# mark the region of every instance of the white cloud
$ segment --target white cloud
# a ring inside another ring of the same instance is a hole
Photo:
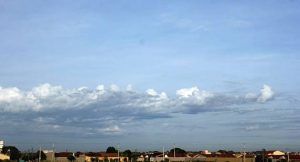
[[[157,96],[159,94],[153,89],[149,89],[145,92],[149,95],[152,96]]]
[[[127,84],[126,91],[133,91],[133,88],[131,84],[129,84],[128,86]]]
[[[0,111],[7,112],[37,111],[42,112],[56,110],[66,110],[70,109],[74,110],[95,109],[94,111],[114,111],[118,114],[118,111],[139,112],[147,113],[151,112],[161,113],[184,112],[191,109],[195,112],[206,111],[211,111],[212,108],[217,108],[225,106],[255,102],[263,103],[268,101],[274,97],[274,93],[269,85],[264,85],[259,94],[251,93],[244,95],[238,95],[232,96],[225,94],[218,94],[203,90],[201,90],[197,87],[186,88],[180,89],[176,91],[176,97],[169,98],[165,92],[158,92],[153,89],[147,89],[146,94],[133,91],[131,85],[124,90],[123,90],[116,85],[111,85],[107,90],[103,84],[98,86],[94,89],[90,89],[86,87],[82,87],[75,89],[65,89],[60,86],[53,86],[49,84],[42,84],[27,91],[23,91],[15,87],[4,88],[0,87]]]
[[[21,94],[19,89],[14,87],[15,88],[4,88],[0,87],[0,102],[9,102],[7,103],[22,99],[23,97],[23,95]]]
[[[213,98],[214,96],[214,94],[210,92],[204,91],[199,90],[198,87],[194,87],[190,88],[186,88],[180,89],[176,91],[176,94],[180,100],[181,100],[185,103],[192,103],[200,105],[202,105],[206,103],[208,99]]]
[[[116,125],[102,129],[101,130],[107,133],[116,133],[121,131],[121,130],[118,125]]]
[[[257,99],[258,102],[262,102],[263,103],[273,98],[274,94],[274,92],[273,92],[271,87],[267,85],[264,85],[262,89],[261,88],[261,93],[259,97]]]
[[[103,85],[98,85],[96,88],[96,90],[100,91],[104,91],[105,90],[105,86]]]
[[[33,95],[34,96],[38,98],[45,98],[49,96],[55,96],[61,94],[59,93],[63,93],[63,88],[60,86],[51,86],[50,84],[46,83],[47,84],[43,84],[39,86],[33,88],[31,92]]]
[[[93,89],[87,87],[83,87],[71,89],[66,89],[61,86],[54,86],[50,84],[43,84],[26,91],[15,87],[0,87],[0,117],[1,121],[10,121],[11,127],[15,129],[16,125],[23,131],[28,131],[22,129],[23,125],[30,125],[30,129],[39,128],[37,131],[48,132],[51,128],[53,132],[75,133],[86,132],[85,135],[95,135],[118,134],[126,132],[119,127],[123,123],[130,123],[141,119],[146,120],[161,118],[173,117],[175,113],[187,113],[194,114],[203,112],[222,111],[226,110],[231,111],[228,107],[232,106],[255,103],[265,103],[275,96],[270,86],[264,86],[259,93],[254,93],[243,95],[237,94],[233,96],[226,94],[220,94],[202,90],[197,87],[185,88],[177,90],[175,96],[170,97],[164,92],[159,92],[153,89],[149,89],[144,92],[133,91],[130,86],[123,89],[115,85],[106,88],[104,85],[100,85]],[[6,123],[0,121],[0,126]]]
[[[257,94],[253,93],[247,93],[245,97],[247,99],[257,99]]]
[[[110,90],[114,92],[118,92],[120,89],[117,85],[113,84],[110,86]]]

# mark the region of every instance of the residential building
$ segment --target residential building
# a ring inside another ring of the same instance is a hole
[[[10,160],[10,156],[5,154],[0,153],[0,160]]]
[[[245,158],[243,154],[203,154],[201,155],[205,157],[203,161],[208,162],[255,162],[255,156],[253,155],[248,155],[250,154],[245,155]]]
[[[113,153],[99,152],[93,153],[95,152],[90,152],[85,154],[85,161],[88,162],[96,161],[109,162],[118,162],[118,157],[120,162],[129,162],[128,157],[122,156],[118,156],[118,153]]]
[[[269,150],[271,151],[266,151],[264,156],[269,160],[267,161],[276,162],[286,160],[287,158],[285,153],[281,151],[277,150]]]
[[[171,162],[191,162],[195,161],[202,162],[255,162],[255,156],[250,154],[248,154],[244,157],[243,158],[243,154],[228,154],[212,153],[208,153],[208,151],[207,150],[206,154],[200,153],[195,153],[179,154],[175,154],[175,156],[171,153],[167,154],[164,158],[162,155],[159,155],[153,158],[150,158],[150,161],[155,162],[160,162],[164,160],[164,159]]]
[[[4,148],[4,141],[2,140],[0,140],[0,151],[1,153],[3,146]]]
[[[70,152],[57,152],[59,153],[55,153],[55,162],[70,162],[70,160],[68,160],[69,155],[70,156],[74,156],[75,157],[74,153]]]

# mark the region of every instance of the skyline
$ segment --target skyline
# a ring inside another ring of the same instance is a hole
[[[275,149],[300,151],[300,117],[299,113],[300,93],[300,78],[298,74],[300,70],[300,21],[299,1],[239,1],[165,1],[68,1],[40,1],[34,0],[29,3],[20,0],[12,1],[0,0],[0,129],[0,139],[21,149],[43,146],[51,147],[53,143],[61,150],[70,149],[78,150],[101,149],[120,143],[123,148],[143,150],[157,149],[175,144],[187,150],[202,149],[212,150],[219,149],[240,150],[244,142],[249,150]],[[96,147],[93,143],[101,145]]]

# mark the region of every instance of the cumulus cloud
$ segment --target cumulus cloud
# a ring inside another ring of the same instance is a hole
[[[261,90],[261,93],[259,97],[257,99],[258,102],[265,102],[273,98],[274,94],[274,93],[271,88],[270,86],[266,85],[265,84]]]
[[[60,86],[54,86],[47,83],[35,87],[28,91],[23,91],[15,87],[10,87],[6,88],[0,87],[0,111],[5,112],[18,112],[27,111],[42,112],[56,110],[65,110],[69,109],[76,110],[89,109],[93,108],[96,111],[129,111],[142,112],[169,113],[181,111],[183,112],[187,109],[203,109],[203,107],[209,108],[213,108],[231,105],[250,103],[264,103],[274,98],[274,93],[271,87],[265,84],[258,94],[254,93],[249,93],[245,95],[238,95],[232,96],[224,94],[220,94],[202,90],[197,87],[183,88],[176,91],[176,96],[171,98],[164,92],[158,92],[153,89],[149,89],[144,93],[134,91],[130,84],[124,91],[116,85],[112,85],[107,88],[103,85],[99,85],[94,89],[90,89],[86,87],[82,87],[75,89],[65,89]]]
[[[199,90],[198,87],[193,87],[191,88],[186,88],[180,89],[176,91],[176,95],[177,95],[179,99],[185,102],[193,102],[198,104],[201,105],[205,104],[207,100],[214,97],[214,95],[213,93],[202,90]]]
[[[264,85],[262,89],[261,89],[259,94],[254,93],[250,93],[246,94],[245,99],[251,101],[255,101],[259,103],[264,103],[268,101],[273,99],[274,98],[274,94],[275,94],[270,86],[266,85]]]
[[[139,120],[148,120],[160,118],[170,118],[176,113],[183,113],[194,114],[203,112],[226,111],[232,110],[231,106],[238,105],[259,103],[262,104],[274,98],[274,93],[270,86],[264,85],[259,93],[249,93],[245,95],[240,94],[232,95],[216,93],[208,91],[195,87],[178,89],[175,95],[168,96],[166,92],[159,92],[153,89],[149,89],[144,92],[138,92],[133,89],[131,84],[123,89],[115,85],[106,86],[100,85],[93,89],[86,87],[82,87],[70,89],[66,89],[61,86],[55,86],[47,83],[34,87],[29,90],[22,90],[16,87],[0,87],[0,103],[1,121],[10,121],[10,123],[1,122],[0,125],[4,125],[18,123],[19,127],[18,130],[23,130],[22,123],[33,128],[40,127],[39,131],[46,131],[52,129],[53,131],[71,133],[75,130],[79,134],[84,131],[86,135],[109,134],[109,133],[118,134],[124,132],[119,126]]]

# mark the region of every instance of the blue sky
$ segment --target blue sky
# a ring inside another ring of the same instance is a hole
[[[58,150],[99,150],[118,143],[124,148],[143,150],[167,148],[175,144],[187,150],[215,149],[227,149],[240,150],[244,142],[250,151],[262,148],[292,150],[299,150],[300,122],[299,110],[300,80],[298,73],[300,69],[300,20],[299,2],[294,0],[242,1],[126,1],[35,1],[28,2],[0,0],[0,119],[0,138],[23,149],[42,146],[49,149],[54,142]]]

